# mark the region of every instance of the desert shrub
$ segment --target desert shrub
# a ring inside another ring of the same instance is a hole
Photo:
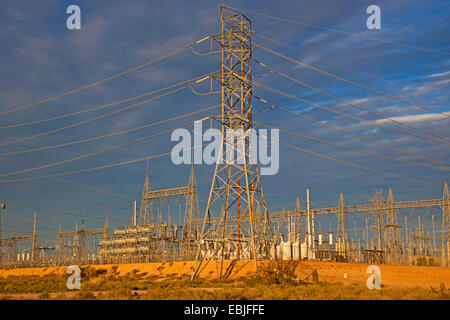
[[[158,267],[157,270],[157,271],[161,272],[164,268],[164,265],[162,265]]]
[[[112,275],[116,275],[120,273],[118,271],[117,273],[118,265],[115,265],[111,267],[111,273]]]
[[[11,275],[6,278],[0,278],[0,292],[5,293],[32,293],[51,292],[66,291],[66,276],[62,275],[58,275],[32,276],[11,276]]]
[[[101,299],[104,300],[129,300],[134,298],[135,296],[130,289],[124,288],[117,288],[117,289],[100,294],[97,296],[97,300]]]
[[[90,266],[85,266],[87,267],[81,267],[81,278],[86,281],[92,278],[96,277],[100,275],[102,271],[98,272],[100,271]]]
[[[249,276],[243,281],[248,285],[262,284],[265,285],[289,285],[296,286],[304,282],[298,280],[295,274],[295,270],[298,264],[294,261],[290,261],[286,263],[279,261],[274,261],[263,265],[261,265],[257,273]]]
[[[39,294],[38,299],[49,299],[50,296],[48,292],[43,292]]]
[[[174,278],[179,274],[177,273],[169,273],[171,274],[167,274],[166,277],[169,278]]]
[[[74,296],[75,301],[76,300],[95,300],[96,297],[95,296],[90,290],[82,289]]]
[[[145,278],[149,281],[153,281],[161,278],[160,277],[159,275],[152,274],[154,275],[150,275]]]

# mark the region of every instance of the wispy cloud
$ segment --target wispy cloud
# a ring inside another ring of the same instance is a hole
[[[450,75],[450,71],[445,71],[447,72],[444,72],[432,74],[426,77],[430,78],[441,77],[445,76]]]
[[[413,115],[408,115],[396,117],[390,117],[390,119],[400,122],[406,123],[425,122],[443,119],[447,119],[450,114],[450,112],[445,112],[442,114],[432,113]],[[381,119],[374,122],[378,123],[385,123],[392,122],[387,119]]]

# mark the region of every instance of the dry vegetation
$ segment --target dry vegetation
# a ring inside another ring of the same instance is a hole
[[[54,274],[42,276],[9,276],[5,278],[0,278],[0,299],[78,299],[82,300],[99,299],[199,299],[243,300],[262,299],[291,300],[312,299],[444,299],[450,299],[450,291],[443,284],[438,288],[405,288],[383,287],[379,290],[370,290],[363,284],[344,285],[339,283],[321,283],[313,273],[308,279],[296,279],[292,266],[271,265],[262,269],[259,274],[254,274],[232,280],[210,280],[198,279],[192,282],[189,274],[179,274],[175,273],[162,275],[154,274],[148,274],[135,269],[121,276],[114,267],[109,270],[87,267],[82,269],[82,289],[77,291],[70,291],[66,289],[66,282],[67,276]]]

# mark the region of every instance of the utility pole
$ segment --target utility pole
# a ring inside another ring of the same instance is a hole
[[[406,212],[405,213],[405,238],[406,244],[408,247],[408,262],[410,259],[411,255],[410,240],[408,232],[408,226]]]
[[[436,252],[436,244],[435,223],[434,215],[434,211],[433,209],[432,218],[432,225],[433,241],[433,255],[435,258]]]
[[[338,209],[339,207],[338,220],[338,236],[340,233],[340,236],[342,248],[343,255],[345,259],[347,256],[346,250],[347,246],[347,240],[345,220],[345,210],[344,208],[345,206],[343,194],[341,191],[340,196],[339,202]]]
[[[35,259],[35,253],[37,245],[37,223],[36,212],[34,212],[33,232],[32,239],[32,249],[31,260],[34,265]]]
[[[6,207],[7,206],[3,203],[0,203],[0,266],[2,266],[3,262],[3,247],[2,230],[2,221],[1,217],[2,209],[3,211]]]
[[[309,190],[308,188],[306,192],[307,210],[307,253],[308,261],[312,255],[311,253],[312,241],[311,225],[310,216],[310,209],[309,194]]]
[[[133,226],[136,226],[137,224],[137,204],[136,200],[134,200],[133,215]]]
[[[420,255],[423,255],[422,238],[422,232],[420,214],[418,216],[418,224],[419,240],[419,245]]]
[[[299,197],[297,197],[296,202],[296,212],[297,218],[296,223],[297,227],[296,230],[297,230],[295,242],[300,242],[300,235],[301,231],[300,216],[301,206]]]
[[[315,247],[315,219],[313,211],[312,213],[311,211],[310,204],[309,189],[307,189],[308,197],[308,211],[310,211],[311,213],[311,220],[312,238],[312,242],[313,254],[313,258],[315,258],[315,253],[314,255]]]

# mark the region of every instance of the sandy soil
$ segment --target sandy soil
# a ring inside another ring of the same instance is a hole
[[[379,265],[381,272],[381,283],[388,286],[414,287],[416,286],[428,288],[431,286],[435,287],[439,287],[440,283],[444,283],[446,287],[450,287],[450,268],[410,266],[388,265]],[[301,261],[297,263],[295,271],[299,279],[306,279],[316,269],[319,276],[319,281],[349,283],[357,282],[364,284],[369,276],[367,272],[368,264],[307,261]],[[174,262],[123,264],[117,265],[117,272],[121,275],[125,275],[136,269],[140,272],[146,272],[150,275],[166,276],[171,274],[182,275],[191,275],[194,264],[191,260],[186,262]],[[65,274],[67,267],[48,267],[46,268],[38,268],[0,269],[0,277],[27,275]],[[230,278],[235,278],[246,276],[255,270],[253,261],[239,261],[232,270]],[[202,266],[200,277],[207,278],[216,278],[219,266],[214,261]],[[104,269],[110,272],[115,265],[91,265],[96,269]],[[224,266],[224,273],[231,261],[225,261]]]

